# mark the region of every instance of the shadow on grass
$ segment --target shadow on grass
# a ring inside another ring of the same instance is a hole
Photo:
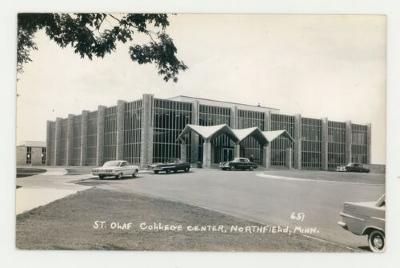
[[[17,168],[16,171],[16,177],[18,178],[22,177],[26,177],[35,175],[46,172],[48,170],[41,168],[23,167],[21,168]]]

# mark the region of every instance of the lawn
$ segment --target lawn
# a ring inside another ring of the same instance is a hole
[[[56,201],[17,216],[16,223],[16,246],[20,249],[106,249],[115,250],[200,251],[338,251],[350,251],[346,247],[315,240],[297,234],[275,233],[252,233],[230,232],[230,226],[253,226],[258,224],[216,212],[193,206],[140,195],[92,188]],[[165,231],[141,230],[140,224],[145,222],[148,227],[154,223],[172,226],[181,226],[183,231],[171,230]],[[224,227],[219,231],[193,231],[194,225],[199,226],[215,225]],[[112,229],[118,222],[120,228]],[[105,228],[99,228],[103,220]]]
[[[18,167],[16,170],[16,174],[17,178],[22,177],[32,176],[38,174],[46,172],[46,169],[41,168],[23,167]]]

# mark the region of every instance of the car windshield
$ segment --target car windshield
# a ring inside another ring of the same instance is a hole
[[[103,167],[119,167],[120,163],[120,161],[108,161],[104,163]]]

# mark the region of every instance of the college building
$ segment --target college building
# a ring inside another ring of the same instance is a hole
[[[25,165],[32,165],[36,166],[41,165],[45,165],[49,163],[46,160],[46,142],[42,141],[22,141],[16,148],[16,164],[20,166]]]
[[[354,124],[350,121],[341,122],[331,121],[326,118],[313,118],[303,117],[299,114],[293,115],[281,114],[278,109],[267,107],[183,96],[164,99],[156,98],[150,94],[144,94],[141,99],[133,101],[118,101],[116,105],[111,107],[99,106],[96,111],[83,111],[78,115],[69,114],[67,118],[58,118],[54,121],[47,121],[47,136],[46,141],[47,151],[46,164],[54,166],[98,166],[109,160],[123,159],[144,167],[156,162],[167,162],[180,159],[193,163],[202,162],[203,167],[209,167],[220,162],[230,160],[236,157],[252,157],[257,164],[264,167],[329,170],[350,162],[370,164],[371,138],[371,125]]]

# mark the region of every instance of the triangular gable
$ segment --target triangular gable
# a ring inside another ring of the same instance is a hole
[[[210,139],[215,135],[222,132],[228,135],[234,140],[238,140],[238,139],[229,126],[225,124],[210,126],[204,126],[188,124],[185,127],[181,133],[178,137],[180,140],[182,136],[191,131],[193,131],[199,135],[204,139]]]
[[[268,142],[268,141],[258,127],[251,127],[253,128],[237,129],[232,129],[233,133],[238,137],[240,143],[240,141],[242,141],[248,137],[254,135],[254,137],[258,140],[263,144],[269,143]]]
[[[294,142],[294,140],[292,136],[285,130],[276,130],[274,131],[264,131],[262,132],[268,141],[269,142],[271,142],[280,136],[281,136],[285,137],[289,139],[293,142]]]

